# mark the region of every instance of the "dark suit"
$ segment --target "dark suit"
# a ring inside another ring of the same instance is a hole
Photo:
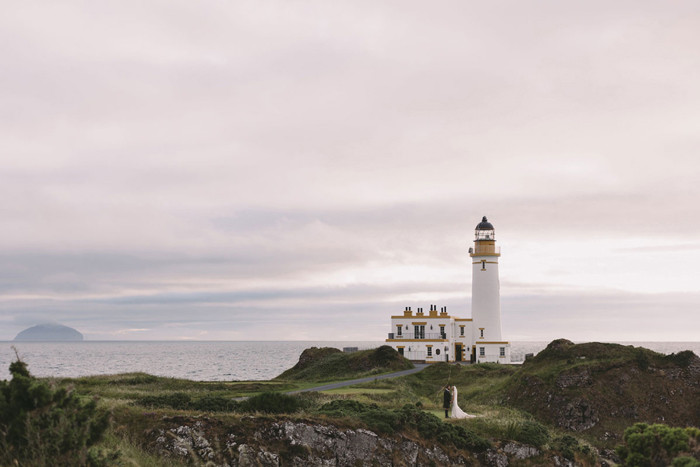
[[[445,418],[449,418],[449,414],[448,412],[450,408],[452,395],[449,389],[445,388],[443,396],[444,398],[443,408],[445,409]]]

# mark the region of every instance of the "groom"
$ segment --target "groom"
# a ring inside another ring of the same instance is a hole
[[[449,418],[449,413],[452,396],[452,395],[449,389],[449,385],[444,387],[443,398],[443,407],[445,410],[445,418]]]

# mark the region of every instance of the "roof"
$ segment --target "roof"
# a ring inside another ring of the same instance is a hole
[[[488,222],[488,220],[486,216],[484,216],[481,222],[476,226],[476,230],[495,230],[492,224]]]

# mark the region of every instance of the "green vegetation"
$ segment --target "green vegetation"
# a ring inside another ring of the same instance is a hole
[[[668,356],[630,346],[594,343],[576,345],[566,340],[556,340],[539,355],[520,366],[492,364],[460,365],[436,363],[413,375],[368,382],[332,391],[283,394],[329,382],[407,369],[413,366],[389,347],[349,354],[326,348],[306,349],[296,366],[271,381],[241,382],[200,382],[154,376],[142,373],[44,381],[40,383],[52,388],[73,386],[73,395],[96,421],[113,413],[114,423],[102,438],[86,440],[81,462],[87,466],[108,462],[106,454],[98,455],[98,448],[106,453],[120,451],[119,461],[126,465],[170,466],[183,465],[175,458],[163,458],[154,443],[158,435],[167,439],[174,428],[203,421],[223,439],[233,431],[241,438],[279,420],[334,426],[343,429],[367,428],[388,437],[405,436],[427,446],[438,443],[448,452],[478,452],[514,441],[539,448],[541,454],[517,465],[549,465],[555,454],[583,466],[597,465],[597,449],[614,447],[621,438],[601,436],[607,431],[626,437],[619,451],[625,465],[698,465],[698,430],[682,428],[624,429],[633,424],[629,419],[654,420],[663,415],[670,424],[686,426],[683,418],[700,414],[697,368],[700,361],[691,351]],[[442,388],[447,384],[459,387],[459,407],[478,417],[459,420],[444,420],[442,406]],[[296,446],[278,445],[269,447],[286,459],[301,448]],[[594,420],[590,427],[567,427],[571,420],[576,424]],[[11,463],[2,457],[0,465]]]
[[[334,400],[322,406],[317,412],[334,417],[357,417],[370,428],[381,433],[392,434],[397,431],[401,431],[413,429],[418,432],[421,437],[427,440],[437,440],[444,444],[450,444],[458,448],[479,452],[483,451],[491,447],[491,443],[482,438],[472,431],[458,425],[446,423],[434,415],[421,410],[414,405],[408,404],[397,410],[389,410],[381,408],[375,404],[368,405],[352,400]]]
[[[389,346],[382,346],[378,348],[351,353],[346,353],[334,348],[318,348],[314,347],[304,350],[297,364],[292,368],[279,375],[275,380],[298,380],[318,382],[324,382],[343,379],[351,379],[410,369],[414,368],[413,364]]]
[[[622,466],[633,467],[662,467],[669,466],[700,467],[700,462],[692,456],[700,457],[700,431],[696,428],[672,428],[662,424],[649,425],[644,423],[638,423],[625,430],[623,438],[625,444],[620,446],[615,450],[622,461]]]
[[[45,382],[36,380],[29,372],[26,364],[18,359],[10,365],[11,381],[0,381],[0,465],[63,466],[106,465],[117,456],[92,447],[100,440],[109,424],[109,416],[107,412],[98,413],[96,401],[91,399],[85,402],[75,393],[65,388],[55,389]]]

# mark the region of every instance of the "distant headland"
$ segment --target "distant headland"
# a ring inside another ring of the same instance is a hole
[[[22,341],[26,342],[30,341],[41,342],[70,342],[83,341],[84,339],[82,334],[73,328],[59,324],[49,323],[33,326],[18,333],[13,341]]]

